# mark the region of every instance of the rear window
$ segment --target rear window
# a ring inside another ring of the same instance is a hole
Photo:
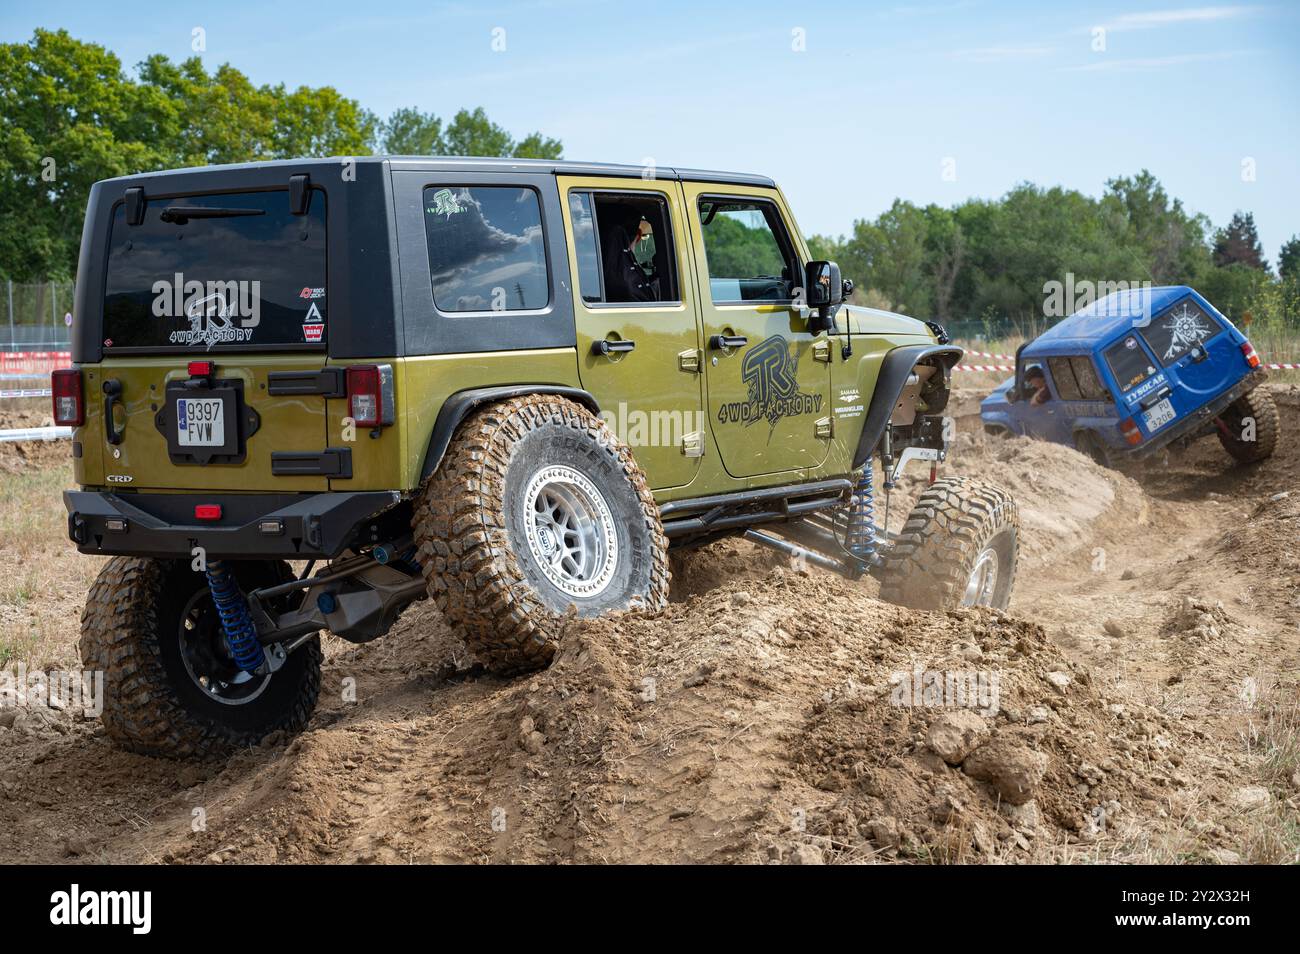
[[[1153,320],[1150,325],[1140,332],[1159,361],[1164,365],[1175,362],[1193,348],[1204,343],[1222,330],[1222,326],[1188,297]]]
[[[1155,373],[1156,369],[1136,334],[1130,334],[1106,350],[1105,357],[1119,385],[1122,392],[1126,393]]]
[[[124,204],[116,206],[111,230],[104,304],[104,347],[111,350],[144,349],[163,351],[257,350],[264,347],[324,347],[326,316],[326,204],[324,192],[313,189],[306,215],[291,215],[288,191],[236,193],[149,200],[142,225],[128,226]]]

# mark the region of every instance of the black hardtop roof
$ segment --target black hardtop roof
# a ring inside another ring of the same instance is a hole
[[[123,183],[191,173],[231,172],[280,168],[303,171],[311,167],[336,166],[349,161],[359,164],[388,163],[392,169],[402,171],[441,171],[475,173],[528,173],[643,178],[644,166],[562,160],[471,157],[369,156],[342,157],[266,161],[163,170],[113,178],[102,181]],[[657,166],[653,170],[654,178],[735,184],[775,188],[775,182],[769,177],[751,174]]]

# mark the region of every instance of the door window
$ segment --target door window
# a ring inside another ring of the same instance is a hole
[[[1048,360],[1051,376],[1056,388],[1057,393],[1062,400],[1071,401],[1081,400],[1082,396],[1075,377],[1070,358],[1066,357],[1055,357]]]
[[[770,201],[702,196],[699,200],[699,215],[713,303],[784,302],[791,301],[798,262],[776,206]]]
[[[1070,358],[1070,364],[1080,395],[1081,399],[1091,401],[1108,401],[1112,400],[1111,394],[1101,381],[1092,360],[1089,356],[1076,356]]]
[[[666,201],[659,195],[616,192],[570,192],[569,201],[582,300],[590,304],[680,303],[676,273],[671,221]]]

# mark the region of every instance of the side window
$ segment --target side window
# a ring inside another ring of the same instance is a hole
[[[583,300],[589,304],[674,303],[680,302],[669,213],[666,200],[660,195],[594,191],[569,193],[569,202],[579,274],[579,289]]]
[[[1109,390],[1101,382],[1091,358],[1087,356],[1077,356],[1069,359],[1080,394],[1081,399],[1092,401],[1107,401],[1112,400]]]
[[[549,305],[549,283],[538,193],[531,188],[508,186],[431,186],[424,189],[425,221],[433,295],[437,309],[447,313],[537,310]]]
[[[1057,393],[1062,400],[1073,401],[1081,400],[1082,398],[1071,364],[1072,359],[1065,357],[1056,357],[1047,359],[1052,380],[1055,384]]]
[[[590,193],[572,191],[569,196],[570,216],[573,228],[573,240],[577,258],[579,286],[583,300],[587,302],[602,302],[601,270],[597,236]]]
[[[1106,350],[1105,357],[1123,393],[1127,393],[1134,387],[1156,373],[1156,368],[1135,334],[1129,334]]]
[[[699,199],[699,215],[713,302],[790,301],[796,280],[796,257],[776,206],[768,201],[704,196]]]

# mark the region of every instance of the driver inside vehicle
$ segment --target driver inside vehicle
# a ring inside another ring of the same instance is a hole
[[[1050,395],[1043,370],[1040,366],[1035,365],[1026,370],[1024,394],[1031,395],[1030,400],[1031,405],[1042,405],[1050,399]]]
[[[621,302],[648,302],[660,300],[660,288],[655,262],[654,229],[646,217],[636,214],[624,224],[611,229],[603,252],[607,300]]]

